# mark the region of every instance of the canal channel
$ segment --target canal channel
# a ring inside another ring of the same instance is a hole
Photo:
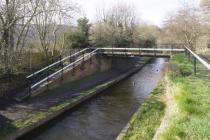
[[[78,107],[69,113],[64,117],[46,129],[44,129],[39,133],[34,136],[31,135],[30,139],[35,140],[114,140],[125,126],[128,122],[132,116],[137,110],[154,89],[157,85],[163,75],[163,68],[168,64],[168,59],[164,58],[155,58],[152,62],[148,64],[144,67],[138,72],[132,76],[122,81],[118,84],[104,91],[99,95],[82,104]]]

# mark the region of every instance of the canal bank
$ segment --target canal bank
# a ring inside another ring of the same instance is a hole
[[[166,106],[165,104],[164,97],[165,89],[164,80],[160,80],[159,84],[154,90],[148,98],[137,111],[136,111],[127,124],[120,133],[116,139],[117,140],[152,140],[156,132],[160,125],[164,115]]]
[[[153,92],[146,102],[142,105],[131,119],[127,125],[120,134],[116,140],[159,140],[180,139],[195,140],[199,139],[206,140],[210,139],[210,126],[209,121],[210,109],[209,105],[210,93],[210,76],[209,72],[202,64],[198,63],[196,76],[193,72],[193,63],[186,58],[183,54],[177,54],[172,57],[169,66],[169,68],[160,84]]]
[[[115,84],[121,80],[136,72],[144,66],[150,59],[144,59],[143,61],[141,60],[139,64],[129,70],[123,71],[119,71],[119,67],[115,67],[116,69],[102,73],[95,74],[95,75],[85,79],[80,80],[76,85],[79,84],[80,86],[84,85],[89,86],[89,90],[85,90],[81,91],[81,86],[79,90],[74,90],[74,94],[70,94],[70,92],[65,94],[61,94],[66,87],[60,88],[57,93],[55,93],[56,96],[50,91],[50,97],[49,93],[33,98],[21,104],[15,104],[8,107],[10,112],[2,112],[8,115],[14,117],[14,121],[7,121],[8,125],[1,127],[1,139],[15,139],[35,129],[40,127],[42,125],[58,116],[67,110],[76,106],[85,100],[86,100],[97,94],[103,90]],[[8,113],[16,113],[15,110],[11,110],[16,108],[18,120],[15,120],[15,115],[11,115]],[[72,85],[67,85],[67,87],[73,90],[75,86],[75,84]],[[19,106],[24,107],[28,107],[21,110],[25,111],[23,113],[19,108]],[[28,118],[27,116],[19,117],[19,114],[28,114]],[[53,99],[45,102],[46,97],[49,97]],[[92,86],[86,83],[94,83],[96,86]],[[94,79],[101,79],[94,82]],[[34,107],[37,110],[30,110]],[[43,104],[39,103],[43,100]],[[123,66],[125,63],[124,64],[119,66]]]

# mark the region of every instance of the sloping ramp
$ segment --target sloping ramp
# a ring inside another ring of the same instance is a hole
[[[20,102],[29,97],[39,90],[40,88],[44,88],[45,87],[51,83],[59,78],[60,78],[66,73],[71,71],[76,67],[84,62],[88,60],[92,57],[98,53],[96,52],[100,49],[84,49],[70,56],[68,56],[59,61],[56,62],[34,73],[26,77],[29,81],[29,86],[23,92],[15,94],[14,99],[19,102]],[[65,61],[74,57],[73,61],[66,64],[64,64]],[[64,65],[59,69],[55,69],[57,68],[56,66],[58,65],[60,64]],[[52,70],[50,74],[49,75],[49,70],[51,69],[55,68],[53,72]],[[39,77],[41,74],[42,78],[34,78],[37,76]],[[42,74],[47,72],[48,73],[46,76]],[[36,79],[33,81],[31,80]]]

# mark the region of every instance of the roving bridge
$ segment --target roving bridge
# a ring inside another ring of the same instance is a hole
[[[210,69],[210,65],[195,53],[188,48],[188,47],[181,45],[178,47],[173,47],[173,45],[170,45],[170,47],[168,46],[164,48],[113,48],[115,47],[107,48],[86,48],[76,52],[72,53],[56,62],[45,67],[27,76],[26,78],[28,81],[28,88],[19,96],[14,98],[18,101],[21,101],[26,98],[28,97],[35,92],[40,88],[42,88],[46,86],[53,81],[59,78],[63,78],[64,73],[66,73],[70,71],[74,72],[75,68],[78,66],[83,64],[88,61],[91,65],[92,58],[93,56],[98,55],[105,55],[113,57],[115,56],[126,57],[169,57],[175,53],[185,52],[185,54],[189,56],[188,57],[192,56],[194,60],[194,71],[196,74],[196,62],[197,60],[203,64],[209,71]]]

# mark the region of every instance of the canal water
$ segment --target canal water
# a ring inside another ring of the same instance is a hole
[[[163,58],[157,58],[137,73],[104,92],[83,104],[73,111],[66,117],[58,122],[48,129],[44,131],[32,140],[114,140],[125,126],[131,117],[134,113],[145,100],[149,95],[153,89],[157,86],[158,82],[161,78],[163,73],[163,69],[165,66],[168,60]]]

